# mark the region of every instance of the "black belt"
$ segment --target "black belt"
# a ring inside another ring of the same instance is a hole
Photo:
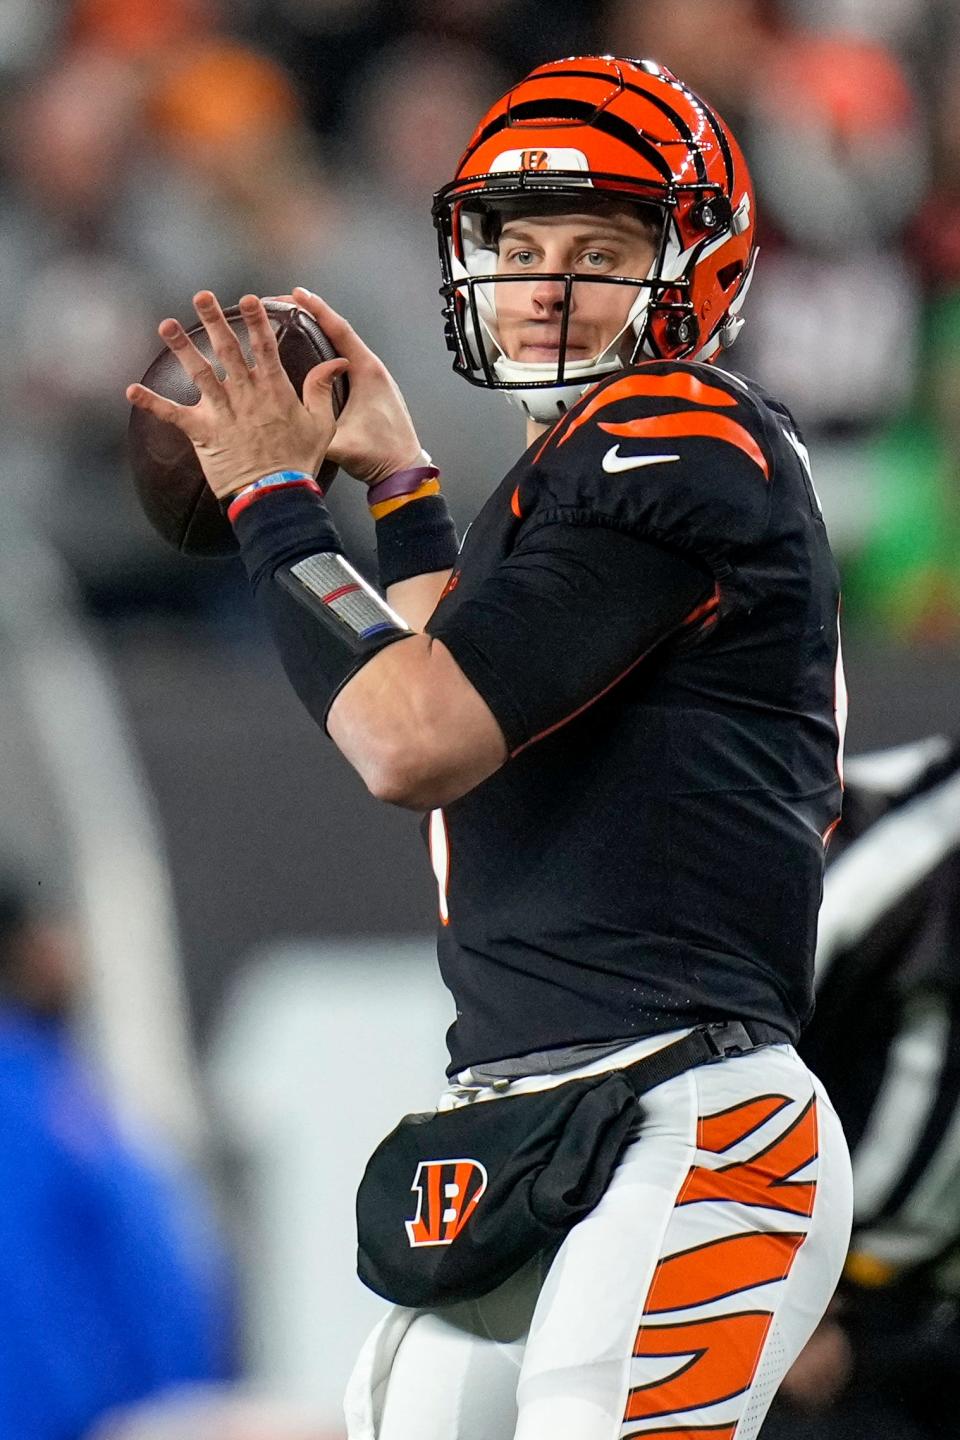
[[[692,1068],[744,1054],[766,1045],[788,1043],[786,1036],[775,1027],[764,1022],[746,1021],[724,1021],[697,1026],[687,1035],[650,1055],[611,1073],[619,1073],[639,1096]]]

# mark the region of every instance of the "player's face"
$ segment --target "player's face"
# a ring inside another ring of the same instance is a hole
[[[588,277],[604,275],[646,276],[658,249],[648,226],[627,212],[607,215],[578,214],[511,218],[504,222],[499,241],[497,273],[507,275],[542,272],[583,274],[585,280],[572,285],[566,356],[567,361],[588,360],[604,351],[622,329],[639,290],[632,286],[588,283]],[[522,362],[556,363],[558,359],[565,289],[563,280],[534,279],[528,284],[516,282],[496,286],[497,325],[500,343],[509,359]]]

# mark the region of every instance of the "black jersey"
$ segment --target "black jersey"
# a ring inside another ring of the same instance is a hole
[[[794,1039],[811,1011],[813,954],[826,839],[839,814],[837,577],[801,440],[788,413],[753,384],[706,365],[650,361],[595,386],[508,474],[467,532],[455,570],[427,629],[444,643],[493,711],[512,749],[510,761],[477,788],[428,818],[432,854],[441,889],[440,965],[458,1012],[448,1037],[452,1069],[549,1048],[630,1037],[731,1017],[766,1022]]]

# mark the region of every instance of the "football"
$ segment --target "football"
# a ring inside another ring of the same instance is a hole
[[[162,538],[186,555],[223,556],[236,553],[238,547],[230,525],[206,483],[192,443],[178,428],[132,406],[128,433],[130,458],[136,492],[147,518]],[[278,342],[280,361],[300,397],[305,377],[317,363],[336,358],[336,351],[313,316],[290,302],[271,300],[263,302]],[[199,391],[166,347],[147,368],[140,383],[161,395],[184,405],[198,402]],[[251,357],[246,326],[236,305],[223,312],[250,363]],[[221,377],[222,369],[212,355],[209,338],[199,321],[187,332],[205,359],[212,360]],[[333,384],[334,414],[339,414],[348,397],[347,379],[341,375]],[[337,466],[325,461],[317,478],[326,491],[337,474]]]

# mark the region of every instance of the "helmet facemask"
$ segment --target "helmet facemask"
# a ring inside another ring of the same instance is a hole
[[[663,281],[663,264],[671,249],[667,206],[654,197],[584,194],[585,178],[553,172],[549,192],[542,183],[532,194],[528,175],[496,175],[497,185],[461,197],[442,191],[433,210],[439,233],[448,344],[455,354],[454,369],[472,383],[502,391],[532,419],[550,423],[577,401],[587,385],[635,361],[643,352],[652,307],[661,308],[670,290],[675,308],[682,309],[683,281]],[[595,211],[605,214],[627,211],[642,219],[656,250],[643,274],[592,274],[575,271],[502,273],[499,258],[499,231],[512,219],[581,215]],[[557,360],[521,361],[510,357],[501,338],[501,316],[507,308],[507,287],[547,281],[563,283]],[[618,329],[595,354],[570,357],[568,339],[576,298],[583,299],[587,289],[602,285],[633,294]]]
[[[756,253],[753,188],[742,149],[720,115],[656,60],[590,55],[569,57],[538,66],[490,107],[469,139],[452,182],[437,193],[432,213],[439,235],[447,345],[454,353],[454,370],[473,384],[503,391],[536,420],[555,421],[593,381],[641,359],[714,361],[735,339]],[[560,249],[552,260],[576,273],[531,272],[517,250],[503,267],[481,224],[484,212],[544,218],[547,212],[576,216],[599,205],[656,212],[658,245],[653,260],[628,246],[611,261],[625,274]],[[507,329],[503,297],[520,274],[528,282],[560,282],[530,297],[530,315],[517,303]],[[586,284],[632,287],[623,307],[578,301]],[[554,319],[553,329],[525,323]]]

